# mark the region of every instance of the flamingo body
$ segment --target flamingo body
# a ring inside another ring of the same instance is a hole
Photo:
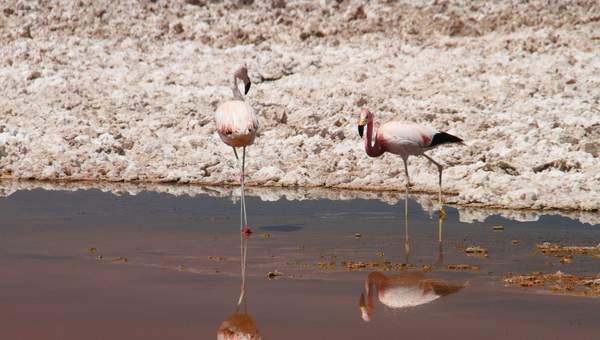
[[[429,146],[436,131],[429,127],[418,124],[393,121],[384,124],[379,128],[376,134],[376,141],[381,144],[384,151],[399,155],[404,158],[413,155],[421,155]]]
[[[243,147],[253,144],[259,125],[257,115],[250,105],[241,100],[230,100],[218,106],[215,115],[215,120],[217,131],[222,141],[228,145],[234,147]]]

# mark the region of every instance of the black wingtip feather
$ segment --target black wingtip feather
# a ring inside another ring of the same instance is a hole
[[[463,141],[462,139],[453,135],[443,132],[437,132],[439,133],[434,134],[433,138],[430,143],[429,147],[431,147],[443,144],[452,143],[462,143]]]

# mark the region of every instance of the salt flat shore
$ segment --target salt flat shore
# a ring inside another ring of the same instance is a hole
[[[50,191],[64,191],[97,190],[115,195],[137,195],[149,192],[172,195],[178,197],[184,196],[193,197],[204,195],[215,197],[230,198],[234,201],[239,201],[240,193],[240,188],[235,186],[202,186],[190,184],[152,183],[113,182],[91,181],[40,181],[18,180],[0,180],[0,197],[8,197],[20,191],[27,191],[40,189]],[[343,201],[359,199],[366,200],[377,200],[392,205],[400,204],[406,197],[405,193],[397,191],[369,191],[342,189],[294,187],[295,188],[255,186],[246,188],[246,196],[258,197],[261,201],[270,202],[282,200],[295,201],[318,200],[339,200]],[[528,209],[509,209],[456,205],[459,221],[464,223],[485,222],[488,217],[499,216],[509,220],[524,222],[531,222],[538,221],[542,216],[557,215],[591,225],[600,225],[600,213],[589,211],[548,209],[544,210]],[[416,201],[424,212],[432,218],[438,214],[438,203],[435,196],[424,194],[411,194],[409,198]]]
[[[467,145],[438,148],[429,154],[446,165],[444,187],[449,203],[471,206],[503,208],[600,210],[600,3],[596,1],[369,1],[207,1],[199,0],[163,1],[42,1],[4,0],[0,5],[0,177],[13,179],[166,182],[201,184],[236,184],[239,176],[232,150],[221,142],[214,129],[213,113],[218,103],[231,97],[230,83],[233,70],[245,62],[254,83],[247,100],[259,111],[261,129],[254,146],[249,149],[248,181],[251,186],[315,187],[404,191],[402,160],[390,154],[378,159],[367,158],[355,126],[360,107],[370,107],[379,122],[398,119],[420,122],[462,137]],[[423,159],[410,158],[410,172],[415,191],[436,192],[437,171]]]

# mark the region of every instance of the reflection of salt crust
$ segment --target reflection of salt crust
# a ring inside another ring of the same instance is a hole
[[[235,201],[239,195],[239,187],[211,186],[179,185],[143,183],[80,182],[64,182],[60,183],[33,181],[13,181],[5,180],[0,182],[0,196],[8,196],[19,190],[31,190],[37,188],[42,188],[46,190],[66,190],[71,191],[85,189],[97,189],[117,195],[127,194],[136,195],[145,191],[153,191],[178,196],[185,195],[193,197],[197,195],[207,195],[215,197],[232,197]],[[246,195],[258,197],[264,201],[277,201],[283,199],[295,201],[327,199],[332,200],[347,200],[358,199],[379,200],[391,205],[399,203],[406,196],[402,193],[396,192],[375,192],[351,190],[337,190],[317,188],[303,188],[251,187],[246,189]],[[468,208],[457,206],[460,221],[470,223],[481,221],[492,215],[498,215],[512,220],[523,221],[535,221],[544,215],[558,215],[577,220],[583,223],[600,224],[600,213],[581,211],[563,211],[555,210],[537,211],[479,208]],[[411,199],[420,204],[423,210],[433,217],[438,208],[437,203],[430,195],[411,195]]]
[[[560,11],[557,4],[538,6],[536,1],[491,2],[474,7],[467,1],[452,1],[444,11],[453,15],[436,14],[441,8],[413,1],[369,2],[357,16],[358,0],[334,10],[332,2],[289,2],[285,11],[272,11],[269,0],[231,11],[227,2],[195,7],[178,0],[159,10],[129,1],[95,1],[95,8],[111,8],[102,15],[89,6],[72,6],[71,0],[56,0],[50,9],[41,3],[2,18],[4,36],[0,64],[0,175],[15,178],[172,182],[213,184],[234,183],[240,176],[230,147],[223,146],[214,129],[213,114],[217,104],[232,97],[229,87],[233,69],[246,62],[254,84],[247,99],[260,116],[261,128],[255,144],[249,150],[247,184],[285,186],[314,186],[403,190],[404,178],[401,160],[391,154],[374,160],[366,156],[355,128],[359,106],[370,106],[379,123],[395,119],[421,122],[464,138],[467,145],[438,148],[430,154],[448,166],[444,174],[444,190],[459,194],[448,199],[459,204],[506,208],[595,210],[600,208],[600,113],[597,108],[600,61],[591,13],[599,12],[599,5],[570,4],[569,11]],[[436,192],[437,170],[423,159],[411,158],[410,171],[416,190]],[[20,8],[16,0],[3,1],[5,9]],[[327,20],[315,21],[313,13],[329,12]],[[243,34],[232,34],[231,22],[239,23]],[[184,30],[172,30],[177,21]],[[276,19],[290,24],[276,25]]]

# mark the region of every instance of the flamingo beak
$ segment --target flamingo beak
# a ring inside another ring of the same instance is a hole
[[[251,85],[251,83],[249,79],[247,80],[245,80],[244,83],[245,88],[244,89],[244,95],[247,95],[250,89]]]
[[[362,119],[361,121],[359,121],[358,127],[358,131],[361,138],[363,137],[365,123]]]

